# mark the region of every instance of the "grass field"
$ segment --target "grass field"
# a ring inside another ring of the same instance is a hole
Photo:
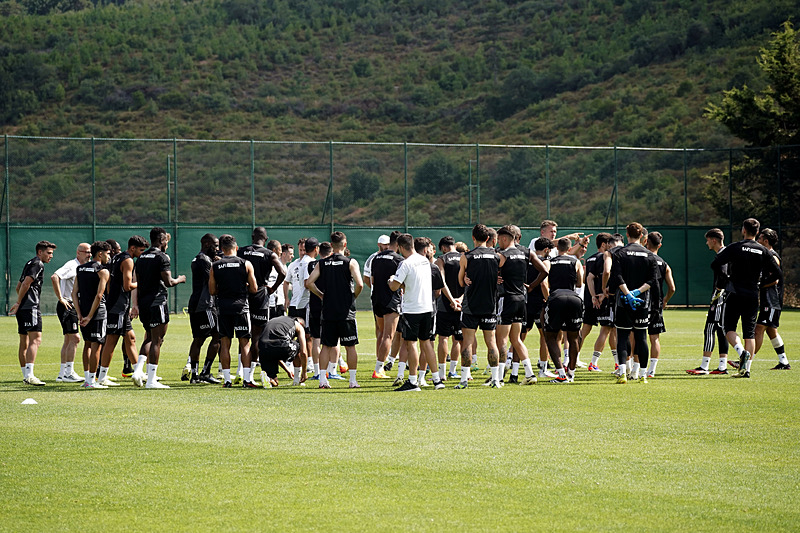
[[[770,371],[777,358],[768,345],[754,362],[751,380],[735,380],[727,376],[690,377],[683,371],[700,363],[703,311],[668,311],[659,372],[648,384],[612,385],[610,352],[600,360],[602,375],[579,370],[573,385],[507,386],[500,390],[474,386],[464,391],[427,389],[413,394],[393,394],[388,383],[369,380],[374,361],[374,336],[369,315],[360,312],[361,390],[348,391],[346,382],[333,382],[334,390],[320,391],[314,387],[247,390],[188,385],[178,380],[190,339],[188,318],[173,316],[158,372],[172,388],[164,391],[137,389],[129,381],[114,390],[81,390],[76,384],[55,384],[61,338],[56,318],[47,316],[35,374],[49,383],[44,389],[23,386],[17,360],[16,320],[0,318],[3,343],[0,354],[0,531],[193,530],[496,530],[797,531],[800,520],[800,371]],[[800,313],[784,312],[781,331],[791,362],[800,346]],[[119,375],[121,364],[118,355],[112,364],[112,375]],[[27,398],[34,398],[39,405],[20,405]]]

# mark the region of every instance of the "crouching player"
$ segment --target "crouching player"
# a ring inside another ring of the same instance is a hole
[[[302,324],[295,317],[281,316],[267,322],[258,340],[258,347],[262,371],[267,372],[269,387],[278,387],[277,377],[281,360],[287,364],[295,360],[295,369],[293,385],[302,385],[306,379],[306,370],[307,360],[305,330]]]

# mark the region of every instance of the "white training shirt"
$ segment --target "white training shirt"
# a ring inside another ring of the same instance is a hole
[[[269,307],[275,307],[281,305],[285,305],[285,300],[282,285],[276,289],[276,291],[270,295],[269,300]],[[268,284],[271,288],[275,283],[278,276],[277,270],[273,268],[268,279]]]
[[[292,293],[290,306],[300,309],[305,308],[308,304],[310,296],[310,291],[304,287],[304,282],[308,276],[307,272],[308,264],[315,260],[311,256],[305,255],[293,263],[294,267],[287,275],[287,279],[292,283]]]
[[[370,255],[366,260],[364,266],[363,275],[362,273],[364,279],[371,278],[371,267],[373,260],[378,253],[380,253],[380,250]],[[372,294],[373,288],[371,284],[371,279],[370,281],[370,294]]]
[[[67,262],[54,273],[60,278],[60,286],[62,297],[71,302],[72,300],[72,294],[77,268],[80,264],[77,258],[73,258]]]
[[[403,314],[414,314],[429,313],[433,312],[432,293],[432,279],[431,264],[427,258],[415,252],[400,263],[397,271],[394,275],[395,280],[405,284],[402,299]]]
[[[553,258],[557,256],[558,255],[558,251],[556,245],[556,241],[553,241],[554,246],[550,251],[549,255],[548,256],[549,258]],[[532,239],[528,247],[530,250],[535,252],[535,242],[542,237],[538,237],[533,239]]]

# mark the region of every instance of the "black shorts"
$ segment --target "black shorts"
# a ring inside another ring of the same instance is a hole
[[[204,339],[215,335],[217,332],[218,317],[216,309],[208,309],[208,310],[190,313],[189,316],[192,334],[193,339]]]
[[[81,326],[80,329],[83,340],[90,343],[104,343],[106,336],[106,318],[91,320],[87,326]]]
[[[461,323],[462,329],[470,329],[475,330],[480,329],[486,331],[495,330],[497,325],[497,315],[493,314],[489,315],[474,315],[461,312]]]
[[[57,315],[62,327],[62,333],[65,335],[78,333],[79,323],[77,313],[74,307],[68,309],[60,301],[57,305]]]
[[[595,308],[592,301],[591,296],[587,290],[585,293],[585,297],[588,296],[589,300],[584,300],[583,323],[587,325],[593,326],[597,326],[599,324],[598,317],[598,313],[600,310]]]
[[[461,328],[460,312],[438,312],[436,319],[436,334],[442,337],[448,337],[452,336],[454,340],[459,341],[463,340],[463,334]]]
[[[269,295],[266,289],[264,288],[255,294],[248,295],[248,301],[250,312],[250,318],[252,326],[264,326],[269,320]]]
[[[616,301],[616,307],[614,313],[614,322],[616,327],[624,329],[647,329],[649,325],[649,316],[650,312],[649,307],[645,304],[634,310],[624,304],[621,299]]]
[[[781,308],[766,307],[762,307],[759,312],[756,323],[770,328],[778,328],[781,312]]]
[[[162,303],[164,304],[149,306],[144,306],[140,307],[139,318],[146,331],[164,324],[169,324],[169,313],[167,303]]]
[[[245,312],[232,314],[219,314],[217,329],[221,338],[251,338],[251,326],[249,312]]]
[[[661,309],[651,309],[649,314],[648,323],[648,335],[656,335],[667,332],[666,331],[663,318],[663,313]]]
[[[602,301],[600,309],[596,309],[597,322],[602,327],[615,327],[615,319],[616,295],[610,295]]]
[[[522,299],[510,299],[508,296],[501,298],[501,305],[502,311],[500,315],[500,325],[510,325],[514,323],[525,323],[527,314],[526,309],[526,302]]]
[[[111,335],[122,336],[129,331],[132,331],[132,323],[130,317],[129,311],[126,310],[123,314],[110,313],[107,315],[106,326],[106,335]]]
[[[296,357],[300,350],[300,345],[296,340],[292,340],[285,343],[279,344],[259,342],[258,349],[259,357],[262,370],[265,371],[270,378],[277,378],[279,367],[279,361],[291,362]]]
[[[309,311],[309,318],[306,330],[312,338],[321,338],[321,314],[313,313]]]
[[[373,314],[377,317],[381,318],[388,314],[394,313],[399,314],[399,306],[392,306],[386,307],[373,303],[372,308],[373,306]]]
[[[724,304],[723,315],[723,328],[726,333],[730,331],[736,331],[739,320],[741,317],[742,327],[742,339],[751,339],[755,338],[755,331],[756,321],[759,309],[757,296],[753,297],[743,297],[742,295],[734,293],[729,293]]]
[[[284,306],[285,305],[278,305],[276,306],[271,306],[269,309],[269,313],[270,319],[275,318],[286,315],[286,310]]]
[[[526,306],[526,320],[524,324],[525,331],[531,331],[535,327],[541,330],[542,324],[541,316],[544,304],[537,295],[538,300],[532,300],[529,293],[529,299]]]
[[[42,332],[42,318],[40,310],[38,309],[18,309],[16,316],[18,327],[18,333],[21,335],[25,335],[30,332]]]
[[[433,315],[430,313],[423,313],[411,314],[405,313],[400,317],[399,326],[403,339],[407,341],[425,340],[429,340],[433,324]]]
[[[305,325],[306,320],[307,322],[308,307],[297,308],[293,306],[289,306],[288,317],[299,318],[302,320]]]
[[[582,324],[583,304],[579,296],[573,291],[566,289],[554,291],[549,297],[544,309],[544,316],[543,327],[544,331],[549,332],[567,331],[572,332],[580,330]]]
[[[358,339],[357,324],[355,319],[333,320],[321,319],[321,345],[329,347],[334,347],[340,344],[343,346],[354,346],[358,344]]]

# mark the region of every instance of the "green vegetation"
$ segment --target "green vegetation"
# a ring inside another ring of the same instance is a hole
[[[0,371],[0,454],[0,513],[3,531],[172,529],[183,530],[296,530],[361,531],[500,530],[795,531],[800,515],[796,473],[800,467],[797,371],[772,372],[776,357],[768,346],[754,363],[751,380],[735,380],[727,376],[690,377],[683,371],[699,364],[704,311],[668,311],[659,374],[647,384],[613,385],[608,349],[601,360],[602,375],[579,371],[574,384],[454,389],[407,394],[392,393],[388,384],[367,379],[375,357],[371,319],[360,313],[361,339],[360,391],[349,391],[336,381],[330,391],[284,388],[248,391],[186,385],[178,380],[190,339],[188,319],[173,315],[158,372],[173,389],[166,391],[139,390],[127,382],[115,390],[82,391],[75,384],[54,384],[62,335],[55,317],[45,317],[43,342],[35,372],[50,383],[42,389],[22,386],[13,342],[3,344]],[[784,312],[782,333],[788,347],[800,345],[800,315]],[[2,338],[15,339],[16,323],[11,317],[0,319]],[[111,370],[117,376],[122,364],[115,358]],[[39,405],[20,405],[25,398],[34,398]],[[485,364],[484,348],[478,362]]]

